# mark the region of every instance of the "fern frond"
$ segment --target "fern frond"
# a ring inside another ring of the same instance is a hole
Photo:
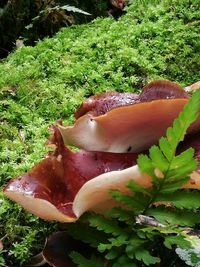
[[[154,167],[150,158],[146,155],[140,154],[137,161],[139,168],[142,171],[140,172],[146,173],[153,178],[155,174],[154,173]]]
[[[187,183],[189,181],[189,177],[186,177],[182,178],[178,180],[166,182],[162,184],[162,188],[159,189],[158,193],[159,195],[159,192],[163,194],[166,194],[173,193],[183,187],[183,185]]]
[[[77,252],[72,252],[70,255],[70,256],[75,264],[76,264],[80,267],[104,267],[105,265],[104,261],[100,258],[93,255],[92,255],[90,259],[85,258],[84,256]]]
[[[165,157],[162,152],[159,148],[159,147],[154,145],[154,146],[151,147],[149,151],[150,159],[151,157],[152,167],[153,165],[155,169],[156,167],[160,169],[160,171],[165,172],[169,169],[168,168],[169,163],[167,159]]]
[[[87,219],[89,223],[90,226],[95,228],[108,234],[112,234],[113,236],[117,236],[124,235],[124,229],[119,226],[118,222],[117,222],[114,220],[106,218],[104,216],[96,214],[88,214]]]
[[[172,207],[160,206],[157,207],[149,208],[146,213],[148,216],[152,216],[153,217],[160,222],[165,225],[178,226],[184,226],[191,227],[197,224],[200,220],[200,216],[199,212],[196,212],[183,209],[176,209]]]
[[[143,193],[145,195],[150,195],[151,190],[143,187],[141,186],[133,180],[132,180],[128,182],[127,187],[134,193]]]
[[[117,219],[122,222],[126,222],[128,225],[132,225],[135,221],[134,219],[134,215],[132,211],[123,209],[119,207],[115,207],[111,210],[110,215],[111,217]]]
[[[133,210],[135,213],[136,214],[141,213],[148,202],[149,204],[149,196],[141,194],[141,193],[136,194],[132,195],[127,195],[121,192],[116,190],[112,190],[111,193],[112,197],[116,200],[124,204],[129,208]]]
[[[173,153],[171,146],[169,146],[169,142],[168,142],[167,138],[163,137],[161,137],[159,141],[159,145],[160,149],[165,157],[168,161],[168,163],[171,159],[171,156]]]
[[[175,170],[179,168],[181,168],[186,165],[185,164],[187,161],[187,163],[193,161],[194,163],[194,149],[192,148],[190,148],[180,154],[173,158],[171,162],[171,168]],[[189,165],[191,164],[186,164]]]
[[[119,248],[118,247],[114,247],[112,248],[111,248],[105,256],[106,259],[109,260],[113,260],[119,257],[120,257],[121,252]]]
[[[189,241],[185,239],[185,236],[180,234],[180,235],[169,236],[165,236],[165,239],[164,244],[167,248],[171,249],[173,245],[176,245],[183,249],[188,249],[190,246],[191,245]]]
[[[185,209],[196,209],[200,208],[200,192],[198,191],[192,191],[180,190],[182,191],[178,191],[174,194],[159,194],[155,199],[156,202],[168,202],[172,203],[174,207]]]
[[[124,254],[122,255],[116,259],[114,264],[110,266],[115,267],[122,267],[120,266],[127,267],[138,267],[138,265],[131,260],[126,254]]]
[[[79,240],[80,240],[85,243],[90,245],[92,247],[98,247],[99,243],[105,243],[108,237],[107,234],[103,233],[99,231],[94,228],[89,227],[88,224],[84,223],[82,223],[83,219],[81,219],[81,222],[77,222],[76,224],[66,224],[66,229],[69,235],[73,237],[74,239]]]
[[[100,252],[104,252],[105,250],[109,250],[114,247],[121,247],[123,245],[127,245],[129,243],[128,238],[128,236],[126,235],[122,235],[120,236],[116,237],[118,238],[111,238],[107,240],[111,242],[107,244],[105,244],[101,243],[98,247],[98,249]]]
[[[141,247],[140,249],[134,251],[136,252],[134,252],[136,260],[141,261],[146,265],[148,266],[154,264],[161,262],[159,261],[161,260],[157,257],[152,256],[148,250]]]

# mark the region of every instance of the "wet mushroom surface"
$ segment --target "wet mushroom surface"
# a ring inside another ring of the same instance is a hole
[[[189,94],[177,84],[173,82],[165,80],[156,80],[146,85],[139,95],[128,93],[123,94],[119,93],[104,93],[96,96],[92,96],[81,105],[75,114],[77,119],[73,126],[67,126],[59,125],[59,129],[66,145],[72,145],[90,151],[99,151],[117,153],[133,152],[138,153],[147,149],[152,145],[157,143],[160,137],[164,135],[166,130],[172,123],[189,99]],[[200,126],[200,120],[199,120],[189,128],[189,132],[193,132],[198,130]]]

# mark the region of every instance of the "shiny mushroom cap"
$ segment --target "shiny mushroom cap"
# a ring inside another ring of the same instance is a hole
[[[96,97],[92,97],[82,104],[76,113],[78,118],[73,126],[65,126],[60,125],[59,129],[66,145],[72,145],[90,151],[100,151],[118,153],[133,152],[137,153],[149,148],[151,145],[156,144],[160,137],[164,135],[167,129],[172,123],[187,102],[189,97],[185,91],[176,83],[164,80],[158,80],[152,82],[145,86],[143,92],[139,95],[131,94],[125,95],[117,93],[113,94],[109,93],[105,93]],[[200,120],[195,126],[195,130],[200,127]],[[188,131],[194,131],[193,127]]]

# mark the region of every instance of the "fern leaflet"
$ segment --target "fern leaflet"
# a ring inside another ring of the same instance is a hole
[[[70,256],[75,264],[76,264],[80,267],[104,267],[105,265],[102,259],[93,255],[92,255],[90,259],[85,258],[84,256],[77,252],[72,252],[70,255]]]

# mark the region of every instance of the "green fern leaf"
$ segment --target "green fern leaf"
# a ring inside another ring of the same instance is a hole
[[[176,245],[183,249],[187,249],[191,247],[191,245],[189,241],[185,239],[185,236],[180,234],[179,235],[169,236],[165,236],[165,239],[164,244],[167,248],[171,249],[173,245]]]
[[[111,248],[107,254],[105,256],[106,259],[109,260],[113,260],[119,257],[121,253],[121,251],[117,248],[113,247],[115,248]]]
[[[167,174],[166,177],[166,182],[169,181],[171,181],[172,182],[177,180],[181,178],[181,177],[183,178],[187,176],[192,173],[193,170],[194,172],[195,168],[196,170],[197,164],[196,160],[192,159],[190,160],[192,161],[186,163],[182,166],[178,168],[174,169],[170,169]]]
[[[185,162],[190,162],[192,160],[193,162],[194,158],[193,160],[194,154],[194,149],[190,148],[188,149],[175,157],[173,159],[171,162],[171,168],[174,169],[180,168],[185,165]]]
[[[174,194],[163,194],[157,195],[156,199],[154,200],[157,202],[171,202],[173,205],[174,206],[178,208],[191,209],[196,209],[200,208],[200,192],[198,191],[192,191],[180,190],[182,191],[178,191]]]
[[[69,235],[73,237],[74,239],[79,240],[87,244],[90,244],[91,247],[98,247],[99,243],[103,243],[106,242],[107,238],[107,235],[95,229],[88,226],[88,224],[80,222],[76,222],[75,224],[66,224],[66,229]],[[83,221],[83,219],[80,220]]]
[[[172,193],[178,190],[183,187],[183,185],[187,183],[189,181],[189,177],[184,177],[186,178],[182,178],[176,181],[172,181],[166,182],[162,184],[162,188],[156,193],[160,194],[158,193],[167,194]]]
[[[134,213],[142,212],[144,208],[149,202],[149,197],[147,195],[139,194],[134,194],[133,196],[127,195],[116,190],[117,191],[112,190],[111,193],[112,197],[116,200],[125,204],[134,211],[136,212]]]
[[[119,236],[116,238],[111,238],[109,239],[110,243],[106,244],[101,244],[98,246],[98,250],[101,252],[104,252],[105,250],[109,250],[113,247],[120,247],[120,246],[128,244],[128,235],[126,234]]]
[[[123,255],[121,256],[120,256],[112,266],[113,267],[123,267],[121,266],[126,267],[137,267],[137,265],[132,261],[134,260],[130,260],[127,255]]]
[[[126,246],[126,250],[125,251],[128,257],[133,260],[135,257],[135,251],[136,251],[143,247],[146,241],[137,237],[132,238],[134,237],[132,237],[130,240],[129,244]]]
[[[113,236],[117,236],[124,235],[124,229],[119,226],[118,222],[114,221],[115,220],[108,219],[100,215],[96,214],[88,214],[87,219],[90,225],[91,226],[95,228],[108,234],[112,234]]]
[[[180,112],[179,117],[174,120],[173,125],[173,126],[167,129],[166,136],[173,153],[171,156],[172,158],[174,155],[174,153],[180,141],[183,141],[185,135],[187,130],[191,123],[195,121],[197,119],[199,107],[200,95],[199,90],[194,93],[194,94],[187,105],[186,104],[182,112]]]
[[[163,172],[163,171],[167,171],[169,165],[168,161],[165,157],[162,152],[159,148],[158,146],[152,146],[149,151],[149,153],[152,163],[154,167],[158,167],[159,165],[159,169]]]
[[[163,154],[169,162],[171,160],[171,156],[173,153],[172,149],[169,144],[167,139],[165,137],[161,137],[159,141],[159,146]]]
[[[132,192],[135,193],[143,193],[145,196],[145,194],[149,195],[150,194],[150,190],[145,188],[141,186],[133,180],[131,180],[127,185],[128,188],[131,189]]]
[[[90,259],[85,258],[84,256],[77,252],[72,252],[70,255],[70,256],[74,263],[78,265],[80,267],[104,267],[105,265],[105,264],[102,259],[93,255],[92,255]]]
[[[165,225],[169,225],[174,226],[172,225],[180,226],[184,226],[191,227],[200,222],[200,215],[197,211],[197,213],[183,209],[182,210],[173,208],[174,207],[168,208],[164,206],[159,206],[157,207],[151,208],[145,213],[149,216],[151,216],[153,217],[159,222]]]
[[[118,207],[115,207],[111,210],[110,215],[113,219],[114,218],[118,219],[119,221],[126,222],[128,224],[132,225],[134,222],[134,215],[132,211],[121,209],[123,208]]]
[[[135,258],[139,261],[145,262],[143,263],[148,266],[152,264],[155,264],[160,262],[160,259],[157,257],[152,256],[149,252],[149,251],[143,248],[141,248],[135,251]]]
[[[154,167],[150,158],[146,155],[140,154],[138,157],[138,158],[137,162],[140,169],[143,173],[147,173],[149,176],[154,177]]]

